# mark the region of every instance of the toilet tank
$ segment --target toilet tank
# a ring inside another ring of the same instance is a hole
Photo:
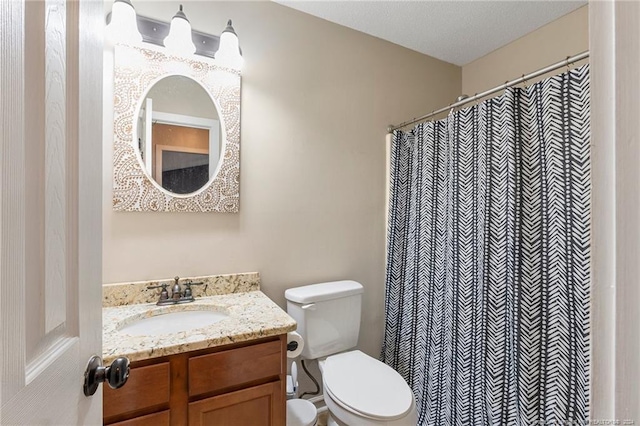
[[[306,359],[314,359],[338,353],[353,348],[357,345],[360,323],[363,287],[360,283],[353,281],[336,281],[293,288],[285,290],[285,297],[287,301],[287,313],[297,321],[297,332],[303,337],[305,344],[301,356]]]

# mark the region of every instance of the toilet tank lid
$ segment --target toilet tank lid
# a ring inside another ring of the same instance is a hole
[[[324,301],[344,297],[363,293],[363,286],[358,282],[350,280],[344,280],[303,286],[287,289],[285,292],[285,297],[288,301],[305,304]]]

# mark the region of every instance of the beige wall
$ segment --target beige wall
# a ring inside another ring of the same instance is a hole
[[[385,127],[445,105],[461,93],[461,68],[270,2],[184,2],[185,12],[196,29],[218,34],[232,17],[245,57],[242,81],[241,196],[240,214],[116,213],[111,210],[112,134],[108,123],[112,122],[112,83],[107,71],[105,79],[104,207],[103,282],[113,282],[193,275],[257,271],[262,275],[262,290],[282,307],[286,306],[283,293],[289,287],[340,279],[355,279],[365,286],[360,348],[376,357],[379,353],[383,328],[385,225]],[[139,2],[134,2],[139,13],[168,21],[178,8],[178,2]],[[105,55],[108,72],[109,55]]]
[[[462,67],[462,92],[470,96],[492,88],[507,81],[537,70],[571,56],[589,49],[589,29],[588,6],[584,6],[544,26],[537,30]]]

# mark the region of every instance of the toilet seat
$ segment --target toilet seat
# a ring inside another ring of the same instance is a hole
[[[334,402],[346,410],[365,418],[381,421],[391,421],[403,418],[413,409],[413,395],[411,390],[404,380],[395,370],[383,363],[357,350],[328,357],[324,363],[323,376],[325,391]]]

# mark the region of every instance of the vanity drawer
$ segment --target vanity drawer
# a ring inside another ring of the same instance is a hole
[[[281,340],[272,341],[210,354],[193,357],[189,359],[189,396],[192,397],[268,378],[277,378],[282,373],[283,357]]]
[[[104,385],[104,402],[103,415],[106,421],[113,417],[136,411],[142,411],[151,407],[159,406],[165,404],[168,406],[170,397],[170,366],[169,362],[162,362],[162,363],[141,367],[131,368],[129,377],[126,384],[122,388],[114,390]]]

